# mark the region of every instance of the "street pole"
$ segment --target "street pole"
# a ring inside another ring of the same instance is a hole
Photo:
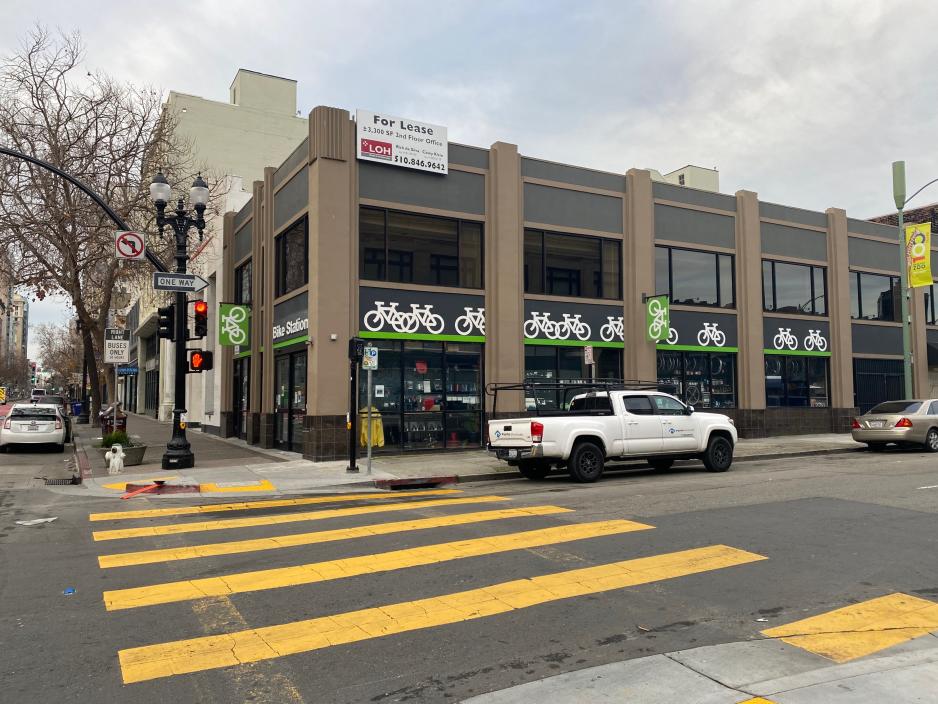
[[[911,321],[909,307],[908,269],[904,220],[904,207],[907,202],[906,193],[905,161],[895,161],[892,165],[894,199],[898,212],[899,261],[900,283],[900,311],[902,323],[904,399],[913,399],[913,387],[912,370],[913,360],[911,346]]]
[[[373,441],[372,436],[372,378],[373,372],[370,367],[367,372],[367,462],[367,473],[369,476],[372,472],[372,445]]]
[[[85,343],[85,332],[82,327],[82,342],[83,356],[82,381],[80,397],[81,403],[81,410],[76,422],[78,424],[89,424],[90,418],[89,400],[87,394],[88,364],[87,347]]]
[[[356,400],[357,398],[357,361],[354,355],[350,353],[349,367],[350,389],[350,405],[349,422],[348,426],[350,435],[349,440],[349,462],[346,471],[349,473],[358,473],[357,460],[357,428],[358,412]]]

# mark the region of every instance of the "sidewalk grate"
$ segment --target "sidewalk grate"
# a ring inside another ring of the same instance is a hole
[[[81,483],[80,478],[74,476],[70,478],[45,478],[45,486],[72,485],[76,485]]]

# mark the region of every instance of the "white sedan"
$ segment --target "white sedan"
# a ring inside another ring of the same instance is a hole
[[[15,403],[9,411],[0,428],[0,452],[6,451],[11,445],[26,444],[53,444],[58,452],[64,451],[65,436],[66,432],[60,410],[55,405],[35,403]]]

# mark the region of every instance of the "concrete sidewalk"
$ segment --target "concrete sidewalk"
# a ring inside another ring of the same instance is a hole
[[[93,469],[92,477],[86,478],[82,492],[112,497],[127,484],[149,483],[158,479],[176,486],[198,487],[205,496],[267,496],[284,494],[368,491],[387,487],[386,482],[401,481],[419,483],[446,478],[450,482],[467,482],[521,477],[516,469],[480,450],[419,454],[378,455],[373,461],[372,473],[367,475],[365,459],[359,460],[359,473],[346,472],[348,461],[312,462],[295,453],[256,448],[236,439],[222,439],[191,429],[187,434],[196,456],[196,467],[178,472],[162,471],[160,461],[171,426],[143,416],[131,415],[129,421],[130,435],[148,445],[146,463],[138,467],[129,467],[119,476],[108,476],[101,459],[88,437],[98,434],[86,426],[80,435]],[[865,447],[846,434],[819,434],[746,440],[738,442],[735,455],[737,462],[857,451]],[[622,463],[617,466],[645,466],[642,462]],[[680,461],[691,465],[698,460]]]

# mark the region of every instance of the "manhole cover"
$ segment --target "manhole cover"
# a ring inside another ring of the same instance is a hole
[[[56,485],[70,485],[78,483],[77,478],[49,478],[45,479],[45,486]]]

